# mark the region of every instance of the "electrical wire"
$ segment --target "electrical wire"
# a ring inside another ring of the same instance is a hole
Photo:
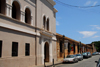
[[[100,5],[90,6],[78,6],[67,4],[58,0],[54,0],[57,2],[63,5],[70,6],[71,7],[82,8],[90,8],[95,7],[99,7]]]

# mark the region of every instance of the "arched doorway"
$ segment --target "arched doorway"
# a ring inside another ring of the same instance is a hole
[[[44,54],[45,62],[49,62],[49,45],[46,41],[44,48]]]

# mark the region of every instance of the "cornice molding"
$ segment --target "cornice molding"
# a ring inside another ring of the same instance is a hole
[[[48,2],[54,6],[56,3],[52,0],[47,0]]]
[[[1,27],[13,30],[26,33],[34,35],[36,35],[36,32],[27,30],[25,29],[14,26],[8,24],[2,23],[0,23],[0,27]]]
[[[58,10],[54,8],[54,12],[58,12]]]
[[[41,31],[40,34],[43,35],[50,37],[53,37],[53,34],[45,31]]]

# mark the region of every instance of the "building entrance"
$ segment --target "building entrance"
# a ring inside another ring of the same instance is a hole
[[[49,62],[49,45],[46,41],[44,48],[44,54],[45,62]]]

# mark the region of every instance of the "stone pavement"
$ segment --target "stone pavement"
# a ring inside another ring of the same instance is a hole
[[[55,66],[62,63],[62,61],[56,61],[54,64]],[[51,67],[52,65],[52,63],[45,63],[46,67]],[[44,67],[44,65],[36,65],[38,66],[33,66],[36,67]]]

